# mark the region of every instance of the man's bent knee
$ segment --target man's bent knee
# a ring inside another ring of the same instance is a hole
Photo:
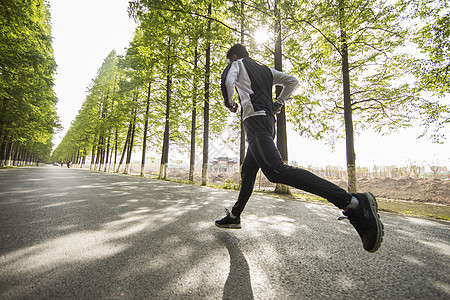
[[[269,181],[273,183],[279,183],[280,179],[280,172],[272,168],[267,168],[262,170],[264,174]]]
[[[283,183],[284,179],[282,179],[288,175],[286,174],[290,172],[288,171],[295,168],[294,167],[287,165],[283,163],[276,167],[263,168],[263,172],[264,174],[269,181],[273,183]]]

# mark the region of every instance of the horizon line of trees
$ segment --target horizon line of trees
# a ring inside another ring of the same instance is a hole
[[[226,64],[225,53],[232,44],[239,42],[246,45],[252,57],[269,66],[286,71],[296,76],[300,82],[295,94],[277,119],[277,143],[284,160],[288,162],[286,133],[286,122],[290,122],[301,135],[331,142],[341,138],[346,138],[349,191],[356,191],[354,133],[370,128],[382,133],[396,131],[418,122],[423,125],[424,133],[440,143],[445,137],[442,132],[449,121],[449,105],[439,100],[448,95],[449,37],[449,7],[445,1],[420,1],[317,0],[313,1],[289,0],[256,1],[244,0],[182,0],[163,1],[135,0],[130,2],[128,14],[138,22],[138,27],[126,53],[122,56],[113,51],[105,59],[90,87],[88,96],[64,138],[52,154],[52,159],[82,162],[87,156],[91,156],[91,168],[105,171],[113,169],[116,173],[123,164],[127,174],[133,150],[140,146],[142,153],[142,176],[148,149],[161,154],[159,178],[166,178],[170,149],[189,153],[190,161],[189,179],[193,181],[196,152],[202,151],[202,184],[206,184],[210,141],[227,129],[232,132],[226,146],[239,149],[242,160],[245,142],[238,115],[230,117],[222,103],[220,92],[220,75]],[[255,32],[264,28],[271,37],[263,45],[253,39]],[[413,46],[420,50],[420,54],[407,52]],[[429,97],[426,91],[438,99]]]
[[[52,140],[53,135],[60,127],[56,109],[57,99],[53,90],[56,67],[53,53],[50,16],[48,3],[43,0],[11,0],[6,2],[2,1],[0,5],[0,159],[0,167],[16,164],[30,164],[49,160],[53,145]]]

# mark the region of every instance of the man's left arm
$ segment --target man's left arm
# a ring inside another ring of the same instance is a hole
[[[230,63],[225,69],[223,72],[221,79],[221,89],[224,100],[224,103],[227,108],[232,112],[236,112],[238,107],[236,103],[233,100],[233,94],[235,83],[239,69],[237,65],[237,64]]]
[[[278,85],[283,87],[283,88],[275,103],[275,105],[280,107],[281,110],[281,108],[289,98],[295,89],[298,84],[298,80],[293,76],[276,70],[275,69],[271,69],[273,76],[273,85]]]

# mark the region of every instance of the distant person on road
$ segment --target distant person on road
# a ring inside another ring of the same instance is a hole
[[[342,210],[346,217],[355,228],[361,238],[364,249],[370,252],[377,251],[382,242],[384,228],[378,214],[376,199],[371,193],[358,193],[353,195],[336,185],[306,170],[286,165],[274,143],[275,133],[275,118],[298,84],[297,79],[292,76],[265,66],[251,59],[244,45],[236,44],[229,49],[227,56],[229,63],[223,72],[221,80],[221,87],[225,105],[233,113],[238,111],[238,104],[234,102],[233,97],[235,87],[239,97],[244,129],[247,137],[248,149],[242,167],[241,176],[242,180],[240,192],[237,201],[225,217],[215,222],[216,226],[223,228],[241,228],[240,216],[253,191],[256,175],[260,168],[268,179],[272,182],[288,185],[314,194],[323,197]],[[272,88],[275,84],[284,88],[274,103],[272,97]]]

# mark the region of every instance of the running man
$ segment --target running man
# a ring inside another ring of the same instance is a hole
[[[323,197],[342,210],[344,214],[355,228],[361,238],[364,249],[370,252],[376,252],[382,243],[384,227],[379,217],[375,197],[370,193],[364,193],[350,194],[338,186],[306,170],[290,166],[285,164],[274,142],[275,134],[275,115],[279,112],[298,84],[297,79],[292,76],[260,64],[251,59],[244,45],[236,44],[229,49],[227,56],[229,63],[222,74],[221,87],[225,105],[232,112],[237,112],[238,104],[234,102],[233,97],[235,87],[239,97],[244,128],[247,138],[248,146],[241,172],[241,188],[238,198],[231,211],[228,211],[225,217],[215,222],[216,226],[223,228],[241,228],[241,221],[240,217],[252,193],[257,173],[260,168],[267,178],[272,182],[288,185],[314,194]],[[284,87],[274,103],[272,99],[272,89],[274,85]]]

